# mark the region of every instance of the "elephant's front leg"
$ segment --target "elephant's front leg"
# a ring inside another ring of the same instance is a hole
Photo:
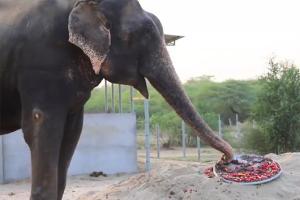
[[[62,141],[60,150],[58,178],[58,200],[61,200],[65,189],[66,184],[66,180],[68,168],[72,158],[75,148],[77,145],[82,130],[83,118],[83,107],[81,107],[78,111],[74,112],[68,114],[66,121],[63,140]]]
[[[56,200],[58,193],[58,168],[60,147],[63,135],[65,119],[64,111],[60,107],[44,108],[41,106],[36,106],[28,110],[23,110],[23,116],[22,127],[25,139],[31,150],[32,170],[32,177],[31,200]]]

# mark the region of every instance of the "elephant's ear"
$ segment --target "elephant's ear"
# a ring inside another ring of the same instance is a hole
[[[78,47],[89,57],[95,73],[99,74],[101,67],[101,65],[105,59],[108,52],[110,48],[111,43],[111,39],[110,32],[108,25],[108,21],[104,14],[100,12],[100,6],[98,2],[88,0],[86,1],[78,1],[74,6],[69,16],[68,26],[69,34],[69,41]]]

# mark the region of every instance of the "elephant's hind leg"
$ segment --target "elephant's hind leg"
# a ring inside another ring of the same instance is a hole
[[[58,182],[58,200],[61,200],[65,189],[66,183],[66,181],[67,171],[73,155],[74,151],[79,139],[81,133],[83,120],[83,108],[80,109],[80,110],[75,113],[72,113],[67,116],[67,119],[64,132],[64,136],[61,144],[59,161]]]

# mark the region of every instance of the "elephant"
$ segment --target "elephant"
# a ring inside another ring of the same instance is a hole
[[[224,153],[224,162],[229,161],[233,158],[233,150],[229,144],[214,133],[197,112],[184,90],[173,66],[165,44],[163,28],[158,18],[154,15],[144,10],[137,0],[39,0],[17,1],[0,0],[0,135],[7,134],[22,128],[25,141],[28,145],[31,153],[32,174],[31,193],[31,200],[61,200],[66,184],[66,176],[71,159],[80,136],[83,120],[84,104],[89,98],[92,90],[104,79],[114,83],[134,86],[145,98],[149,97],[146,80],[158,91],[185,122],[193,128],[198,136],[214,148]]]

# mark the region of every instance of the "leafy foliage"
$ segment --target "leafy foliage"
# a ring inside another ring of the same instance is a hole
[[[260,82],[262,87],[258,96],[256,105],[254,109],[254,119],[257,121],[261,128],[261,134],[263,134],[264,139],[269,151],[278,152],[278,153],[282,152],[293,151],[299,148],[300,111],[300,70],[294,66],[287,63],[281,63],[275,62],[271,58],[269,71],[265,76],[261,77]]]
[[[218,116],[220,113],[223,123],[223,137],[237,149],[243,148],[262,153],[275,152],[284,152],[298,150],[300,149],[300,74],[299,69],[292,65],[285,63],[278,63],[271,58],[269,72],[258,80],[229,80],[222,82],[214,82],[210,76],[204,76],[191,79],[184,84],[184,88],[192,101],[195,107],[211,128],[217,132],[218,128]],[[156,124],[159,124],[163,134],[168,136],[166,143],[176,145],[181,144],[181,120],[174,111],[161,96],[161,95],[148,84],[148,88],[150,96],[150,114],[151,124],[154,130]],[[105,92],[103,87],[93,91],[90,100],[86,103],[85,112],[104,112]],[[137,115],[137,127],[140,131],[144,129],[144,106],[141,95],[136,90],[134,96],[137,100],[134,101],[135,111]],[[122,92],[123,112],[130,112],[130,93],[129,87],[122,86]],[[238,114],[241,125],[241,135],[237,135],[236,129],[234,126],[228,127],[230,121],[235,125],[235,115]],[[187,126],[187,139],[189,147],[197,144],[191,129]],[[108,91],[109,112],[111,112],[111,104],[112,100],[111,89],[109,86]],[[118,103],[117,87],[115,87],[115,112],[119,112],[118,107]],[[257,122],[255,127],[249,121],[253,120]]]
[[[228,125],[229,117],[234,122],[236,113],[240,114],[240,120],[245,120],[251,115],[251,107],[255,100],[258,86],[257,81],[253,80],[247,81],[231,80],[223,82],[216,82],[212,80],[212,77],[206,76],[195,78],[185,83],[184,87],[188,95],[191,99],[195,107],[212,129],[218,131],[218,115],[221,115],[224,123]],[[157,91],[148,84],[148,88],[150,95],[150,117],[152,125],[159,124],[163,133],[169,135],[171,144],[180,144],[181,140],[181,120],[170,106],[166,102]],[[104,112],[104,96],[105,92],[103,87],[93,91],[90,99],[85,106],[85,112]],[[135,107],[135,111],[137,115],[137,123],[138,129],[142,130],[144,127],[144,112],[143,101],[138,100],[134,101]],[[123,112],[130,112],[130,105],[129,101],[130,95],[128,86],[122,86],[122,92]],[[196,145],[192,135],[192,131],[187,126],[188,141],[190,141],[188,145]],[[118,112],[118,96],[115,87],[115,96],[116,112]],[[109,86],[108,91],[109,108],[111,108],[111,89]],[[136,91],[134,96],[139,98],[134,99],[141,99],[141,95]]]
[[[268,140],[268,137],[267,132],[263,131],[261,127],[259,126],[252,127],[254,126],[248,121],[249,122],[244,123],[242,128],[243,136],[241,139],[241,143],[240,146],[244,149],[250,150],[251,151],[257,153],[265,154],[271,152],[270,149],[270,144]]]

